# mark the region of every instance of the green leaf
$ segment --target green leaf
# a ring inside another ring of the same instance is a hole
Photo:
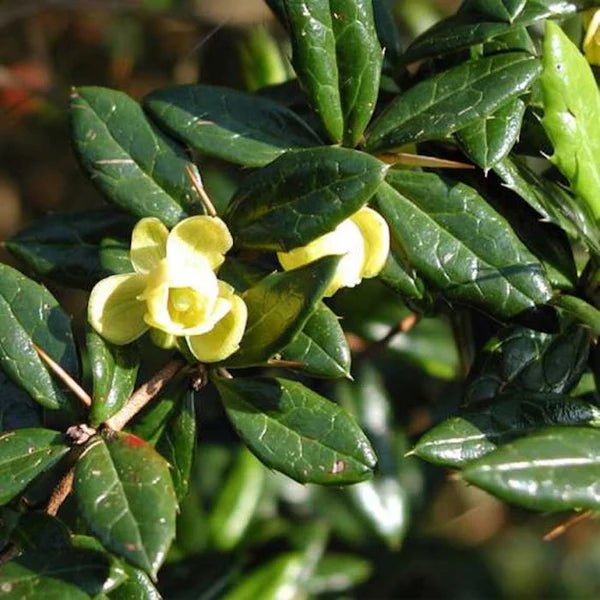
[[[161,596],[148,576],[142,570],[134,568],[123,562],[123,568],[128,578],[117,589],[112,591],[109,595],[110,600],[161,600]]]
[[[581,425],[600,426],[600,408],[580,399],[559,395],[522,392],[501,396],[485,406],[463,412],[459,415],[448,419],[431,429],[419,439],[413,450],[414,454],[430,462],[444,466],[461,468],[467,463],[482,457],[509,441],[545,427],[556,425],[572,426]]]
[[[11,539],[13,543],[17,545],[19,549],[26,552],[45,551],[51,552],[60,549],[71,547],[71,536],[69,530],[65,524],[57,518],[42,512],[29,512],[22,515],[12,533]]]
[[[465,0],[461,6],[461,11],[475,12],[487,17],[490,17],[496,20],[511,23],[521,14],[528,3],[527,0]],[[535,1],[530,4],[537,4]]]
[[[289,149],[317,145],[321,143],[317,135],[291,110],[273,100],[255,95],[222,87],[202,85],[183,85],[153,92],[144,99],[144,106],[161,127],[199,152],[249,167],[259,167],[267,164]]]
[[[375,26],[372,0],[329,0],[329,4],[336,47],[338,77],[341,103],[344,120],[343,143],[353,148],[359,142],[375,108],[377,100],[383,56]],[[320,46],[318,37],[311,41],[303,37],[302,43]],[[305,30],[310,34],[314,31],[313,26]],[[320,0],[311,0],[311,4],[320,4]]]
[[[319,561],[314,573],[308,582],[308,591],[312,596],[317,597],[321,595],[346,592],[368,580],[373,570],[371,563],[360,556],[338,553],[328,553]]]
[[[26,553],[0,567],[0,588],[6,600],[16,600],[42,598],[68,600],[86,600],[103,592],[105,583],[110,573],[109,557],[104,553],[86,549],[68,548],[60,550]]]
[[[543,94],[544,116],[542,123],[554,147],[554,153],[551,160],[569,181],[574,192],[589,209],[596,223],[600,217],[600,95],[594,75],[588,63],[577,47],[573,44],[559,26],[547,21],[543,46],[543,71],[540,81]]]
[[[72,134],[76,152],[84,170],[104,194],[119,206],[139,217],[153,216],[158,218],[168,226],[172,226],[186,216],[203,211],[185,169],[195,169],[182,148],[163,134],[148,121],[140,105],[124,93],[106,88],[94,87],[81,87],[74,90],[71,96],[70,111]]]
[[[68,214],[52,215],[35,222],[4,243],[7,248],[16,256],[25,262],[39,274],[60,283],[89,290],[97,281],[111,275],[134,271],[129,259],[129,240],[135,221],[131,216],[117,212],[111,208]]]
[[[374,477],[349,488],[348,493],[354,505],[375,533],[392,549],[397,549],[401,544],[406,534],[409,520],[408,496],[398,477],[400,469],[398,463],[391,401],[381,375],[368,363],[363,363],[356,373],[356,383],[341,382],[336,389],[336,398],[354,416],[371,441],[378,458],[378,469]]]
[[[27,428],[0,434],[0,504],[5,504],[23,491],[28,484],[40,474],[56,464],[69,450],[63,435],[55,431],[38,428]]]
[[[282,598],[295,598],[300,590],[299,579],[302,575],[303,565],[303,558],[301,554],[296,552],[282,553],[277,557],[260,566],[240,581],[234,589],[222,596],[222,600],[255,600],[259,598],[263,600],[278,600]]]
[[[315,311],[306,323],[303,329],[296,336],[281,352],[282,359],[301,362],[303,371],[315,377],[335,378],[349,376],[351,359],[350,350],[343,331],[335,314],[324,303],[319,303]]]
[[[259,501],[263,492],[265,481],[266,469],[246,448],[242,447],[218,495],[211,513],[209,521],[212,542],[217,551],[228,552],[234,549],[241,541],[259,505]]]
[[[248,310],[247,326],[238,351],[230,358],[223,361],[229,366],[236,367],[257,365],[265,362],[287,346],[303,328],[314,312],[335,272],[340,256],[327,256],[302,267],[288,271],[272,273],[242,294]]]
[[[117,346],[108,342],[94,331],[90,329],[87,334],[87,346],[93,382],[92,404],[90,410],[90,422],[95,427],[107,420],[121,408],[134,389],[140,362],[139,351],[136,343],[123,346]]]
[[[29,427],[38,427],[42,426],[42,419],[41,408],[39,404],[33,401],[31,397],[10,381],[2,371],[0,371],[0,431],[7,431]]]
[[[226,379],[214,378],[229,418],[235,428],[254,454],[269,467],[277,470],[302,483],[318,483],[326,485],[340,485],[358,482],[369,478],[376,463],[376,458],[369,442],[352,417],[341,408],[297,382],[281,379],[256,378],[252,379]]]
[[[196,445],[196,423],[194,393],[188,384],[187,393],[183,393],[175,410],[156,444],[156,449],[167,461],[171,468],[170,472],[178,502],[187,494]]]
[[[505,500],[534,510],[551,511],[588,508],[596,511],[600,506],[598,495],[595,491],[600,473],[600,457],[597,452],[600,445],[600,430],[581,427],[553,427],[505,445],[469,465],[462,473],[465,480]]]
[[[285,0],[286,20],[289,26],[293,52],[292,61],[295,70],[310,98],[314,110],[318,113],[329,136],[333,142],[341,142],[344,135],[344,116],[340,91],[340,75],[337,64],[336,45],[332,12],[330,8],[330,0],[309,0],[305,2],[298,2],[291,0]]]
[[[379,40],[381,45],[384,49],[384,71],[389,71],[394,74],[395,67],[403,50],[402,40],[394,17],[395,0],[373,0],[373,9],[375,24]]]
[[[519,136],[522,121],[525,110],[525,103],[517,98],[503,105],[496,111],[460,130],[456,134],[457,139],[466,156],[479,166],[486,172],[509,153]]]
[[[78,357],[71,330],[70,319],[62,310],[53,296],[43,287],[29,279],[7,265],[0,264],[0,330],[4,331],[0,339],[0,367],[11,380],[25,390],[38,402],[46,408],[54,409],[70,407],[70,399],[66,397],[59,384],[39,357],[34,347],[34,343],[42,349],[68,373],[76,379],[79,371]]]
[[[405,298],[416,300],[422,300],[425,295],[425,288],[423,282],[418,277],[414,271],[401,256],[401,252],[394,248],[395,244],[393,244],[387,260],[382,270],[379,275],[380,280],[393,290]]]
[[[528,0],[523,9],[510,23],[505,20],[498,20],[488,13],[486,17],[471,11],[462,11],[455,15],[445,19],[436,24],[413,41],[406,51],[402,58],[402,62],[406,64],[419,60],[452,53],[479,44],[485,43],[492,39],[506,34],[520,27],[525,27],[544,19],[550,16],[568,14],[577,10],[573,2],[564,2],[560,1],[551,3],[545,1]]]
[[[383,180],[388,166],[371,156],[354,150],[332,147],[320,147],[288,152],[266,167],[255,172],[244,179],[229,208],[227,218],[234,240],[241,246],[266,250],[286,251],[301,246],[330,231],[358,210],[369,200]]]
[[[557,335],[548,334],[521,327],[513,327],[506,329],[487,343],[471,372],[465,392],[465,402],[469,404],[493,398],[500,393],[512,391],[538,392],[564,394],[573,389],[586,369],[591,337],[589,331],[585,328],[576,325]]]
[[[190,393],[189,377],[181,376],[176,376],[167,384],[161,394],[151,403],[146,408],[136,419],[131,429],[134,434],[142,438],[150,444],[155,445],[164,433],[169,423],[169,421],[179,406],[186,404],[191,401],[188,397]]]
[[[377,196],[377,202],[380,210],[390,225],[394,238],[403,249],[410,263],[451,301],[463,302],[480,307],[501,318],[512,317],[547,301],[551,295],[551,289],[544,275],[542,266],[517,237],[506,220],[488,205],[473,188],[429,173],[391,171],[388,177],[389,184],[382,185]]]
[[[101,543],[96,538],[85,535],[73,535],[71,538],[72,545],[76,548],[95,551],[103,553],[108,557],[110,565],[109,575],[104,584],[103,589],[103,593],[108,593],[116,589],[127,580],[128,576],[125,570],[122,562],[113,555],[107,553]]]
[[[175,534],[175,516],[177,504],[167,463],[153,448],[142,439],[128,433],[114,433],[101,437],[96,437],[87,446],[76,465],[74,487],[80,513],[91,530],[105,546],[155,577]]]
[[[553,299],[553,304],[575,317],[579,321],[584,325],[588,327],[595,336],[600,335],[600,311],[585,301],[577,297],[568,295],[560,295]]]
[[[371,152],[397,148],[407,143],[446,138],[453,133],[493,113],[505,104],[526,91],[541,69],[539,61],[527,53],[511,52],[469,61],[418,83],[394,100],[375,121],[367,133],[366,148]]]

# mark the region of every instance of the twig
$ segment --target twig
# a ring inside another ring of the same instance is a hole
[[[74,467],[71,468],[62,478],[54,489],[51,496],[45,511],[48,514],[55,517],[60,507],[72,490],[74,478]]]
[[[306,365],[304,362],[291,360],[279,359],[270,359],[265,365],[270,367],[293,368],[302,368]]]
[[[57,363],[42,349],[34,343],[34,348],[40,357],[51,369],[58,378],[88,407],[92,405],[92,400],[85,390]]]
[[[552,541],[564,534],[572,526],[590,517],[592,514],[592,510],[587,510],[580,513],[576,513],[571,515],[564,520],[545,534],[542,539],[545,541]]]
[[[214,217],[217,216],[217,212],[205,189],[197,171],[189,165],[186,168],[186,172],[195,190],[200,197],[209,215]]]
[[[183,367],[185,363],[181,360],[177,359],[173,359],[168,363],[149,380],[137,389],[130,397],[124,407],[106,421],[105,425],[109,428],[115,431],[119,431],[150,401],[161,391],[164,387]]]
[[[366,346],[361,353],[359,358],[363,359],[372,357],[375,354],[384,349],[395,336],[401,333],[406,333],[412,329],[419,321],[421,317],[418,313],[411,313],[390,329],[384,337]]]

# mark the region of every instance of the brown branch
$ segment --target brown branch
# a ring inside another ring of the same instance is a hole
[[[404,153],[382,153],[376,157],[387,164],[414,167],[444,168],[449,169],[472,169],[476,168],[473,164],[423,155]]]
[[[409,332],[419,321],[421,317],[418,313],[410,313],[409,315],[392,327],[384,337],[366,346],[362,351],[359,357],[361,359],[369,358],[381,351],[387,346],[396,335]]]
[[[142,385],[132,394],[123,408],[105,422],[106,426],[115,431],[120,431],[140,410],[146,406],[183,367],[185,363],[179,359],[173,359],[160,370],[147,382]]]
[[[48,514],[52,516],[56,516],[60,507],[72,490],[74,478],[74,467],[71,467],[67,473],[62,478],[54,489],[51,496],[45,511]]]
[[[571,515],[564,520],[545,534],[542,539],[545,541],[552,541],[564,534],[572,526],[590,517],[592,514],[592,510],[587,510],[580,513],[576,513]]]
[[[92,400],[85,390],[57,363],[41,348],[34,343],[33,346],[40,357],[63,383],[88,407],[92,405]]]

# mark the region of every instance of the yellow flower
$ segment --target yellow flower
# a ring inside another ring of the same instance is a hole
[[[586,58],[591,65],[600,65],[600,9],[596,10],[591,10],[586,12],[585,17],[586,34],[583,43],[583,47]]]
[[[229,356],[237,350],[245,328],[247,317],[247,306],[230,285],[217,279],[215,272],[224,260],[224,255],[232,246],[232,239],[226,224],[218,217],[196,216],[181,221],[170,232],[157,218],[145,218],[139,221],[133,230],[130,254],[135,273],[111,276],[97,283],[91,294],[88,307],[88,320],[99,334],[114,344],[123,345],[136,339],[152,328],[152,337],[160,346],[169,347],[177,337],[185,337],[191,353],[201,362],[217,362]]]
[[[362,279],[376,276],[382,269],[389,253],[390,239],[389,229],[384,219],[375,211],[367,207],[363,208],[341,223],[332,231],[312,241],[305,246],[277,254],[280,263],[285,270],[290,270],[309,263],[328,255],[342,255],[333,279],[325,292],[325,296],[331,296],[342,287],[352,287],[358,284]]]

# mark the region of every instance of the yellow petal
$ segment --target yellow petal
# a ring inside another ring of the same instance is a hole
[[[168,350],[176,347],[176,343],[177,339],[174,335],[166,333],[160,330],[155,328],[150,328],[150,337],[153,343],[157,346],[163,349]]]
[[[203,216],[189,217],[175,226],[169,235],[167,242],[167,256],[169,261],[181,264],[188,263],[192,264],[200,257],[206,259],[214,271],[224,262],[224,255],[233,245],[232,237],[226,225],[219,217]]]
[[[245,330],[247,319],[247,309],[243,300],[235,294],[231,299],[231,309],[214,327],[211,331],[201,335],[191,336],[187,338],[188,345],[193,355],[201,362],[211,363],[223,360],[237,351]]]
[[[201,256],[195,264],[179,265],[167,259],[163,260],[147,279],[148,283],[141,297],[147,303],[147,312],[144,318],[147,324],[166,333],[178,336],[186,335],[190,332],[198,333],[210,330],[216,321],[229,310],[229,304],[225,307],[217,304],[219,288],[216,276],[206,261]]]
[[[146,285],[146,276],[139,274],[124,274],[122,275],[115,275],[102,280],[96,284],[91,293],[88,306],[88,319],[92,327],[102,336],[114,344],[123,345],[133,341],[142,335],[148,328],[144,320],[144,315],[146,311],[146,303],[138,299]]]
[[[310,263],[324,256],[333,255],[344,255],[339,263],[333,279],[325,292],[325,296],[331,296],[342,287],[353,287],[361,281],[361,272],[364,261],[364,245],[363,238],[359,229],[351,220],[347,219],[341,223],[332,231],[314,240],[305,246],[294,249],[288,252],[281,252],[277,254],[280,263],[285,270],[290,270]]]
[[[379,274],[385,264],[389,253],[390,243],[390,237],[389,228],[386,222],[379,213],[365,206],[350,218],[359,228],[363,238],[365,246],[365,253],[364,262],[361,271],[361,277],[366,278],[370,278]]]
[[[141,219],[136,225],[133,230],[131,243],[130,258],[135,270],[139,273],[148,274],[157,267],[161,260],[165,258],[168,229],[159,219],[152,217]]]
[[[583,48],[586,58],[591,65],[600,65],[600,38],[599,34],[600,28],[600,10],[595,11],[589,11],[586,15],[586,23],[587,29],[583,44]]]

